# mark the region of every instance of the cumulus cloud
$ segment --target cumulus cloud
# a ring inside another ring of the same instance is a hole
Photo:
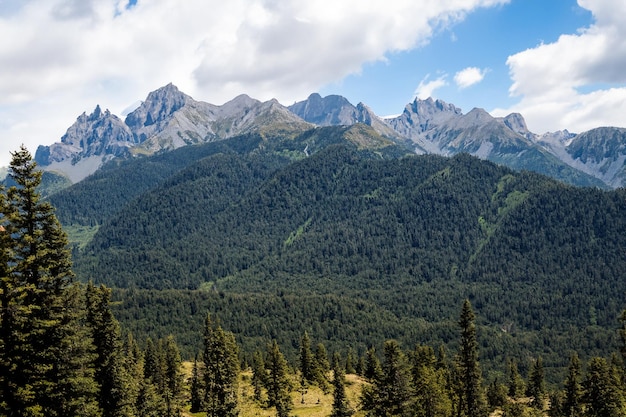
[[[410,50],[427,43],[435,31],[450,26],[478,7],[489,7],[505,3],[511,0],[386,1],[326,0],[304,2],[297,0],[187,0],[183,2],[175,0],[0,0],[0,38],[11,41],[0,44],[0,166],[5,163],[9,150],[15,150],[22,141],[33,151],[36,144],[48,144],[58,140],[79,113],[93,109],[97,103],[118,114],[131,103],[170,81],[194,98],[220,104],[241,93],[263,100],[274,98],[286,103],[302,98],[325,85],[359,72],[365,63],[383,61],[389,53]]]
[[[456,73],[454,77],[454,80],[456,84],[460,89],[464,89],[481,82],[484,78],[487,71],[476,67],[468,67]]]
[[[429,81],[430,73],[421,80],[418,86],[415,91],[414,96],[421,100],[424,100],[430,97],[434,97],[434,91],[438,89],[448,85],[447,80],[446,82],[447,75],[442,75],[436,79]]]
[[[603,125],[626,126],[626,100],[626,58],[626,27],[623,23],[623,18],[626,14],[626,3],[622,0],[579,0],[578,5],[593,12],[594,24],[574,34],[564,34],[554,43],[542,44],[509,57],[507,61],[513,83],[510,88],[510,94],[521,100],[510,109],[495,109],[494,114],[502,115],[515,110],[524,115],[531,130],[541,133],[550,130],[567,129],[579,132]]]

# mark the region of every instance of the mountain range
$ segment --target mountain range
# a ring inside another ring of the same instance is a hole
[[[383,119],[362,102],[355,106],[342,96],[334,95],[323,97],[314,92],[305,100],[287,107],[274,100],[264,102],[242,95],[220,106],[194,100],[171,83],[148,94],[146,100],[123,120],[98,105],[91,114],[82,113],[58,143],[38,147],[35,158],[42,169],[66,176],[73,184],[95,172],[112,159],[125,159],[162,153],[186,146],[218,141],[249,133],[294,137],[308,130],[329,126],[351,126],[360,124],[372,127],[366,132],[379,136],[414,153],[450,156],[465,153],[519,170],[534,171],[574,185],[604,188],[617,188],[626,185],[626,128],[602,127],[578,134],[563,131],[541,134],[530,132],[522,115],[515,113],[502,118],[493,117],[483,109],[475,108],[466,113],[452,104],[430,98],[409,103],[399,116]]]

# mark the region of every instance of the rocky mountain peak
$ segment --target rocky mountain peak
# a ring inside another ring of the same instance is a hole
[[[111,113],[108,109],[103,112],[98,104],[90,116],[84,112],[79,116],[74,124],[67,129],[60,142],[47,147],[42,145],[36,150],[35,159],[40,165],[49,165],[55,162],[59,162],[70,159],[74,163],[83,158],[94,156],[121,156],[132,146],[136,144],[130,130],[121,119]]]
[[[192,98],[179,91],[177,87],[170,83],[170,84],[149,93],[146,100],[135,110],[127,116],[125,122],[134,132],[142,130],[142,128],[147,127],[164,122],[175,112],[184,106]]]
[[[313,123],[320,126],[343,125],[351,125],[358,122],[357,117],[357,110],[347,99],[342,96],[336,95],[330,95],[322,98],[318,93],[313,93],[305,100],[294,104],[288,107],[290,111],[309,123]]]

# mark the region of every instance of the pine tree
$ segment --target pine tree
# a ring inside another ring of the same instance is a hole
[[[405,416],[410,414],[410,401],[409,376],[408,367],[403,353],[395,339],[384,342],[384,361],[382,366],[382,370],[379,377],[373,380],[371,386],[364,386],[362,394],[362,408],[366,411],[368,416]]]
[[[316,372],[317,374],[316,366],[311,348],[311,344],[310,339],[306,330],[300,340],[300,356],[299,358],[300,370],[302,381],[302,385],[304,386],[310,383],[315,383],[317,377]]]
[[[582,415],[581,400],[581,387],[580,383],[581,367],[580,361],[578,356],[575,352],[571,358],[566,379],[564,383],[565,396],[562,408],[564,417],[574,417]]]
[[[10,415],[49,416],[97,415],[96,391],[97,387],[93,379],[93,370],[90,364],[92,347],[84,325],[81,293],[74,281],[67,238],[54,214],[53,206],[41,200],[37,189],[41,182],[42,173],[38,170],[29,152],[23,146],[13,154],[8,175],[14,184],[0,197],[0,255],[2,262],[0,269],[0,396],[0,414]]]
[[[513,399],[518,399],[525,391],[523,378],[519,374],[517,363],[513,360],[509,361],[508,374],[508,395]]]
[[[345,390],[345,375],[342,367],[340,363],[340,358],[338,354],[335,354],[333,361],[333,408],[330,417],[349,417],[354,414],[354,410],[350,407]]]
[[[619,382],[614,377],[606,360],[602,358],[595,357],[590,360],[585,379],[583,382],[583,401],[585,405],[585,416],[592,417],[613,417],[624,416],[626,412],[624,401],[618,387]]]
[[[345,369],[347,374],[353,374],[356,372],[355,369],[355,365],[356,361],[354,351],[351,346],[350,348],[349,346],[346,356]]]
[[[204,368],[204,387],[205,391],[204,406],[207,416],[217,417],[238,416],[238,386],[239,368],[238,349],[233,334],[225,331],[219,326],[213,326],[209,315],[205,321],[203,358]]]
[[[318,343],[316,347],[315,354],[315,361],[320,372],[325,375],[327,373],[331,370],[330,363],[329,363],[327,351],[323,343]]]
[[[274,339],[269,346],[265,363],[267,372],[266,387],[268,398],[268,406],[276,408],[278,417],[287,417],[293,406],[291,395],[292,386],[288,374],[287,364],[282,354],[276,341]]]
[[[133,388],[135,381],[132,380],[131,368],[126,361],[127,357],[123,349],[120,332],[120,327],[110,308],[110,298],[111,290],[103,285],[96,287],[90,282],[87,286],[86,294],[87,302],[87,320],[91,329],[96,349],[95,370],[95,378],[100,387],[99,402],[104,417],[133,416],[137,415],[136,406],[137,398],[131,395],[137,394],[137,390]]]
[[[261,352],[257,350],[253,355],[252,376],[252,382],[254,393],[254,399],[259,402],[263,401],[262,400],[262,390],[266,383],[267,376],[264,363],[263,356]]]
[[[143,366],[140,373],[142,376],[139,382],[139,390],[136,405],[138,416],[145,417],[162,417],[166,412],[166,405],[163,397],[164,387],[164,374],[162,354],[157,344],[154,343],[150,337],[145,341],[145,347],[143,353]]]
[[[366,357],[364,373],[365,378],[371,381],[378,379],[382,377],[382,369],[377,355],[374,347],[372,347],[366,351]]]
[[[535,408],[542,410],[544,405],[545,387],[544,374],[542,358],[538,357],[534,362],[529,377],[527,395],[532,398],[531,405]]]
[[[197,413],[203,410],[203,389],[197,355],[195,356],[193,365],[192,370],[192,374],[190,384],[190,411],[193,413]]]
[[[483,393],[481,372],[478,359],[478,345],[476,336],[475,317],[469,300],[465,300],[462,309],[459,322],[461,330],[461,336],[459,352],[457,358],[458,388],[458,403],[457,410],[460,417],[481,417],[486,415],[486,410]]]
[[[412,355],[411,360],[412,391],[414,415],[421,417],[440,417],[449,416],[452,411],[452,407],[451,400],[446,388],[447,382],[446,380],[445,369],[437,369],[437,360],[431,347],[418,345]]]
[[[181,369],[182,363],[179,350],[173,336],[169,335],[165,340],[164,345],[164,376],[166,389],[163,394],[165,398],[166,410],[166,417],[170,417],[179,416],[182,409],[184,376]]]

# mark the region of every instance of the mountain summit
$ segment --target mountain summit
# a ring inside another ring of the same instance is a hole
[[[293,135],[316,127],[368,125],[379,135],[418,154],[432,153],[449,156],[463,152],[515,168],[536,171],[576,185],[607,187],[618,187],[626,185],[626,129],[600,128],[579,135],[563,134],[538,135],[529,131],[522,114],[514,113],[502,118],[494,118],[485,110],[476,108],[465,114],[452,104],[430,98],[423,100],[417,99],[406,105],[404,111],[397,117],[384,119],[378,116],[365,104],[352,105],[346,98],[338,95],[322,96],[314,92],[307,99],[287,107],[274,100],[262,102],[243,94],[220,106],[194,100],[171,83],[148,94],[146,100],[123,121],[107,110],[103,112],[98,105],[91,115],[82,114],[61,139],[60,143],[38,147],[35,160],[46,170],[64,172],[74,183],[96,171],[104,162],[117,157],[127,158],[173,150],[185,146],[222,140],[246,133],[259,132],[265,135]]]

